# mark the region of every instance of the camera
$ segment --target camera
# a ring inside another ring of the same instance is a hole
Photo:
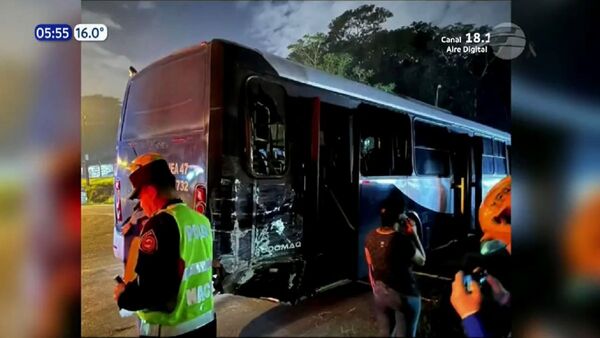
[[[488,275],[486,271],[482,270],[477,270],[476,268],[476,270],[471,273],[472,274],[464,275],[463,279],[463,283],[468,293],[472,292],[470,284],[473,281],[477,282],[480,286],[484,284]]]

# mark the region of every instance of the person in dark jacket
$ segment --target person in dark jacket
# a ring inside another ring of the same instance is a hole
[[[118,284],[114,291],[114,297],[120,309],[135,311],[140,319],[140,336],[216,337],[216,323],[212,287],[212,231],[209,220],[203,215],[190,208],[177,196],[175,181],[167,162],[156,153],[149,153],[140,156],[133,161],[130,179],[134,190],[129,199],[139,199],[141,208],[148,219],[140,231],[139,252],[135,267],[136,276],[134,280]]]
[[[400,336],[415,337],[419,320],[421,305],[421,298],[412,269],[413,264],[424,265],[426,259],[424,250],[418,235],[414,222],[404,215],[404,208],[402,199],[392,194],[383,204],[381,210],[381,226],[375,229],[368,234],[365,245],[365,253],[368,266],[370,280],[374,295],[376,317],[379,325],[381,335],[396,337]]]

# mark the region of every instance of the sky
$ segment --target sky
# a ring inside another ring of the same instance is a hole
[[[390,10],[393,15],[384,25],[384,29],[393,29],[408,25],[415,21],[422,21],[441,26],[457,23],[494,26],[503,22],[510,22],[510,1],[504,1],[273,1],[82,1],[82,23],[104,23],[108,28],[108,38],[104,42],[82,42],[82,95],[104,95],[122,99],[127,81],[129,65],[140,70],[154,61],[187,47],[217,38],[225,39],[285,57],[288,53],[287,46],[295,42],[304,35],[328,31],[328,23],[347,10],[357,8],[364,4],[373,4]]]

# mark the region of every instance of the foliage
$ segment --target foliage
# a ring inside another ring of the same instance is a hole
[[[347,53],[342,53],[338,54],[334,53],[328,53],[323,56],[322,64],[318,66],[324,71],[333,74],[345,77],[350,77],[350,66],[353,60],[351,56]]]
[[[326,36],[322,33],[318,33],[314,35],[305,35],[295,43],[287,47],[291,50],[291,51],[288,57],[290,59],[314,67],[318,67],[322,64],[324,55],[326,54]]]
[[[112,177],[105,177],[103,178],[90,178],[90,185],[112,185],[114,182],[114,178]],[[87,184],[85,178],[82,178],[81,181],[81,185],[84,186]]]
[[[82,189],[87,193],[88,203],[112,203],[113,199],[114,192],[113,183],[113,178],[97,178],[95,179],[90,179],[90,185],[88,186],[85,179],[82,179]]]
[[[328,36],[329,41],[342,45],[359,41],[363,41],[382,29],[381,25],[390,17],[394,16],[389,10],[371,5],[364,5],[352,10],[348,10],[333,20],[329,25],[330,30]]]
[[[373,5],[364,5],[355,9],[347,11],[331,21],[328,32],[305,36],[289,47],[289,59],[327,72],[369,85],[387,92],[415,98],[427,103],[434,104],[438,95],[438,105],[458,115],[503,129],[508,130],[510,117],[510,63],[495,58],[490,47],[487,53],[469,54],[446,52],[448,45],[441,42],[441,36],[452,37],[461,36],[465,39],[465,33],[489,32],[490,28],[458,23],[444,27],[438,27],[426,22],[417,22],[391,30],[382,29],[386,20],[393,16],[391,12]]]
[[[81,107],[81,131],[82,155],[89,154],[89,161],[94,163],[99,162],[106,162],[114,159],[114,153],[116,142],[118,125],[121,109],[121,103],[119,99],[100,95],[82,96]]]

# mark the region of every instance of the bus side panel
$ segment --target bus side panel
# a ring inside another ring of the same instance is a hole
[[[450,186],[450,178],[425,177],[409,176],[410,177],[370,178],[361,178],[360,193],[360,221],[358,241],[359,250],[358,265],[358,278],[366,278],[368,273],[364,253],[365,240],[368,233],[381,225],[380,212],[382,202],[394,191],[396,198],[403,199],[406,210],[416,211],[422,223],[418,231],[424,247],[426,251],[430,252],[454,239],[458,236],[456,229],[456,223],[452,214],[453,206],[452,192]]]
[[[255,69],[260,62],[253,53],[228,45],[223,45],[221,50],[214,48],[213,66],[218,53],[222,53],[223,71],[222,85],[216,84],[213,90],[218,91],[222,87],[223,98],[222,110],[221,146],[222,152],[215,155],[221,158],[221,166],[211,166],[210,182],[216,182],[210,188],[209,207],[215,231],[214,255],[223,268],[224,275],[223,286],[226,291],[256,295],[274,295],[277,286],[264,278],[280,274],[270,274],[270,270],[282,272],[279,264],[295,261],[299,256],[302,245],[302,218],[297,211],[297,189],[294,184],[293,169],[289,168],[281,177],[253,178],[248,171],[249,154],[248,133],[249,123],[246,119],[247,79],[257,73],[248,69]],[[283,109],[287,106],[281,90],[273,91],[272,86],[265,85],[264,91],[278,102],[279,109]],[[291,129],[288,122],[287,133],[288,141],[293,143]],[[287,149],[288,165],[292,163],[293,152]],[[211,134],[211,140],[218,140],[219,136]],[[290,283],[288,276],[285,285],[286,289]],[[221,109],[215,106],[214,110]]]

